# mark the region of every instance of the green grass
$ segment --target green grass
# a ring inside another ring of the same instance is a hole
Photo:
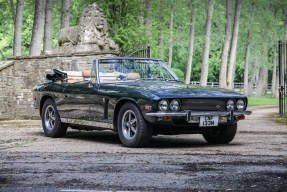
[[[248,106],[267,106],[274,105],[278,106],[279,104],[279,100],[278,98],[274,98],[269,95],[265,96],[252,96],[248,97]]]
[[[273,114],[269,114],[269,117],[274,121],[280,124],[282,124],[287,125],[287,116],[281,116],[277,114],[279,113],[271,113]]]
[[[276,117],[275,115],[275,121],[278,123],[282,124],[287,125],[287,117],[281,117],[277,115]]]
[[[248,106],[278,106],[279,104],[279,100],[278,98],[274,98],[269,95],[265,95],[267,96],[259,96],[261,97],[252,96],[248,97]],[[287,125],[287,116],[281,116],[277,113],[271,113],[273,114],[269,114],[269,118],[270,116],[272,120],[278,123],[285,125]]]

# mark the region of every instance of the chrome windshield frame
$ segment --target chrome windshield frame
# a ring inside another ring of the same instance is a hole
[[[105,58],[96,58],[98,59],[94,60],[93,65],[96,65],[93,68],[95,75],[97,84],[101,84],[105,82],[100,82],[99,69],[100,61],[103,60],[148,60],[153,61],[160,65],[161,67],[165,69],[170,76],[174,78],[174,80],[178,81],[179,79],[176,74],[172,71],[172,69],[167,66],[164,62],[164,61],[159,59],[143,58],[124,57],[123,57],[109,57]],[[112,82],[115,83],[117,82]]]

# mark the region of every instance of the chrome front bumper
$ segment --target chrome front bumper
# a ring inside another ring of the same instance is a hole
[[[231,116],[236,116],[249,115],[253,112],[249,111],[181,111],[179,112],[154,112],[146,113],[147,116],[160,117],[164,117],[168,116],[173,117],[177,117],[202,116],[220,116],[224,117]]]

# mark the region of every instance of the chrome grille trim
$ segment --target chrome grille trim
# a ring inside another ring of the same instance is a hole
[[[225,111],[226,107],[226,101],[223,99],[182,99],[182,105],[181,110],[196,110],[213,111]]]

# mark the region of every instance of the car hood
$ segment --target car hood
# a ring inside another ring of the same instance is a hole
[[[135,82],[131,82],[123,84],[117,84],[118,87],[121,87],[132,88],[133,90],[145,95],[148,94],[148,93],[160,98],[191,98],[189,97],[198,98],[211,98],[209,97],[218,98],[241,98],[245,97],[241,94],[233,91],[223,89],[215,88],[204,87],[191,85],[187,85],[179,82],[155,81],[137,81]]]

